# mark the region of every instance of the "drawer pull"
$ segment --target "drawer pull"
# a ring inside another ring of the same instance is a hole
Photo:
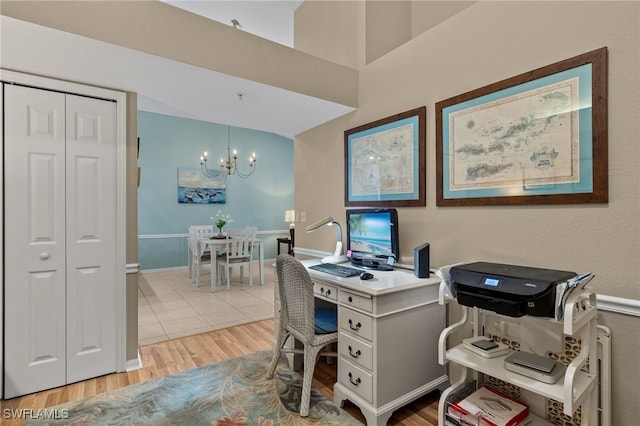
[[[359,358],[360,354],[361,356],[361,351],[358,349],[355,353],[355,355],[352,351],[352,347],[350,345],[348,346],[349,354],[354,358]]]
[[[353,299],[350,295],[348,298],[348,302],[351,303],[353,302]]]
[[[348,373],[349,380],[353,385],[357,386],[361,383],[361,379],[359,378],[357,378],[354,382],[353,377],[351,372]]]
[[[331,290],[329,289],[326,290],[326,293],[323,287],[321,287],[320,290],[321,295],[325,296],[329,296],[331,294]]]
[[[362,324],[359,322],[354,326],[353,327],[353,322],[350,318],[348,321],[350,329],[357,331],[361,328]]]

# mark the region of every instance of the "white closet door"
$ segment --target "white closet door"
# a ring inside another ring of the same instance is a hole
[[[4,191],[5,247],[5,399],[65,384],[66,365],[65,350],[65,162],[65,94],[18,86],[5,85]]]
[[[66,211],[67,217],[67,382],[70,383],[116,371],[116,213],[116,103],[108,101],[71,95],[67,95],[66,171],[67,181]]]
[[[106,374],[116,370],[116,181],[116,103],[108,101],[7,84],[5,92],[5,293],[5,399]]]

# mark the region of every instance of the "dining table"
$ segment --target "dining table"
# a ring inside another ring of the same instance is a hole
[[[215,253],[220,249],[224,249],[228,245],[229,239],[225,237],[221,238],[215,236],[211,237],[202,237],[198,238],[201,252],[202,252],[208,247],[211,252],[211,292],[215,292],[217,284],[217,265]],[[259,277],[260,285],[264,285],[264,241],[257,238],[253,240],[254,248],[258,248],[259,270]]]

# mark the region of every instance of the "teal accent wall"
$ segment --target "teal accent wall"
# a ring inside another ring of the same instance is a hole
[[[139,269],[157,269],[187,266],[187,243],[183,235],[187,233],[189,225],[204,225],[212,223],[210,219],[219,210],[233,217],[232,227],[257,226],[258,237],[265,240],[265,259],[276,258],[276,238],[288,235],[288,224],[283,221],[285,210],[294,208],[293,140],[271,133],[235,127],[231,127],[231,148],[238,151],[240,170],[248,171],[248,158],[255,151],[257,158],[257,168],[253,175],[245,179],[233,176],[227,178],[226,204],[179,204],[177,193],[178,167],[199,167],[199,156],[206,150],[215,168],[227,150],[227,126],[213,123],[139,111],[138,116],[140,184],[138,190]]]

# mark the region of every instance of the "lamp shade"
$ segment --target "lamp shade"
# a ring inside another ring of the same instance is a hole
[[[284,222],[295,222],[295,210],[287,210],[285,211]]]

